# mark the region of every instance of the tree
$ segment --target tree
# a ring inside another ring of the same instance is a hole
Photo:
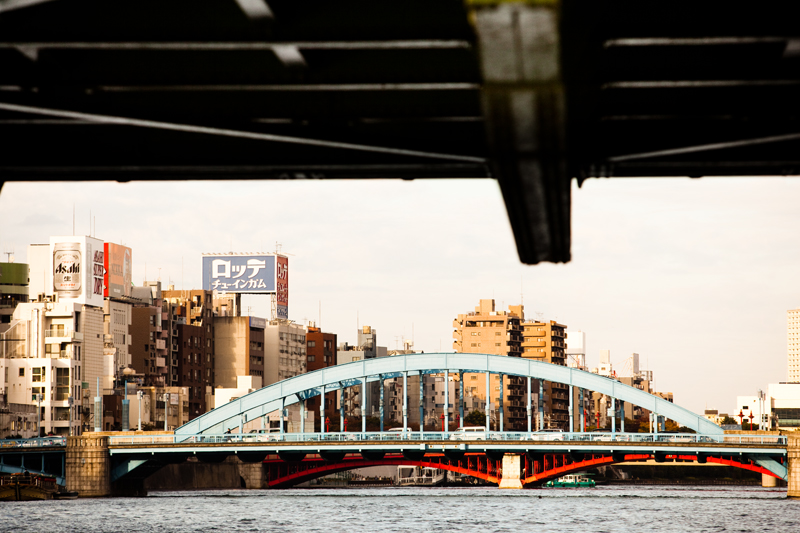
[[[478,410],[472,410],[464,419],[465,425],[474,426],[485,426],[485,413]]]
[[[733,418],[728,415],[724,415],[726,416],[721,420],[720,425],[724,426],[725,425],[738,425],[738,424],[737,420]]]

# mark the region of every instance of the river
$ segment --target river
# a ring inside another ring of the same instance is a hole
[[[489,487],[467,488],[337,488],[273,490],[228,490],[177,492],[154,492],[145,498],[89,499],[72,501],[0,502],[0,532],[171,532],[180,533],[214,531],[327,532],[514,532],[627,532],[792,532],[800,530],[800,501],[786,499],[786,490],[739,486],[645,486],[627,487],[612,485],[581,489],[559,489],[501,490]]]

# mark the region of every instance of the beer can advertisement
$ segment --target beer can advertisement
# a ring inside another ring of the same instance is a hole
[[[105,243],[105,249],[104,258],[105,262],[104,269],[104,296],[114,298],[129,297],[131,293],[132,275],[132,253],[131,248],[113,243]]]
[[[104,244],[102,240],[86,236],[58,236],[50,238],[50,246],[53,262],[51,274],[52,290],[60,300],[72,300],[80,304],[102,307],[104,298],[103,292],[105,267],[104,255]]]

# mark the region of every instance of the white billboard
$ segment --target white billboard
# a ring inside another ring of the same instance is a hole
[[[91,306],[102,307],[104,299],[104,244],[102,240],[86,236],[51,236],[50,241],[50,249],[52,260],[52,267],[49,271],[49,286],[51,291],[58,296],[59,301],[70,301]]]

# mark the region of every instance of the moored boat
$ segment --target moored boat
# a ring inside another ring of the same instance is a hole
[[[54,477],[31,474],[26,472],[4,475],[0,477],[0,501],[22,501],[45,500],[52,499],[54,494],[58,491],[58,486]]]

